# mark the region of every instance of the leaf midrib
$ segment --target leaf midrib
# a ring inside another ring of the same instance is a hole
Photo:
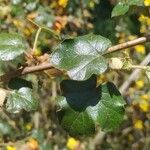
[[[98,56],[92,59],[90,59],[92,60],[87,63],[75,73],[72,77],[75,77],[78,72],[79,72],[83,69],[93,61],[98,58],[100,57],[104,57],[100,55],[98,55]],[[71,72],[72,68],[71,70],[68,72]]]

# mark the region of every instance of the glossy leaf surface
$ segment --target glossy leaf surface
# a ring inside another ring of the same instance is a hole
[[[25,46],[23,40],[21,36],[17,34],[5,33],[1,33],[0,36],[0,61],[8,61],[12,60],[21,55],[22,55],[25,50]]]
[[[38,102],[34,97],[33,99],[32,91],[31,89],[24,87],[20,88],[19,90],[15,90],[10,93],[7,99],[6,106],[6,110],[11,113],[18,113],[22,110],[29,111],[36,110],[38,106]]]
[[[107,63],[106,59],[102,56],[107,50],[111,45],[111,42],[107,39],[99,35],[89,34],[88,35],[82,36],[77,37],[72,39],[67,39],[59,45],[57,49],[52,53],[52,58],[51,60],[55,67],[59,69],[61,69],[67,71],[70,78],[76,80],[85,80],[89,78],[92,74],[100,74],[106,71],[107,67]]]
[[[79,82],[79,81],[66,80],[62,81],[61,86],[61,88],[63,92],[63,96],[59,98],[59,104],[60,108],[57,113],[59,121],[61,125],[69,134],[73,136],[86,135],[90,135],[95,133],[96,127],[98,125],[103,129],[101,130],[110,131],[111,131],[119,126],[123,119],[124,113],[124,107],[125,103],[122,97],[117,89],[114,85],[113,83],[108,83],[100,86],[96,88],[96,80],[95,76],[93,76],[88,80]]]

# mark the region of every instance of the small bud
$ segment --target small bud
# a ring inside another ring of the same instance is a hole
[[[119,58],[111,58],[109,62],[109,67],[112,69],[121,69],[123,67],[123,63],[121,59]]]

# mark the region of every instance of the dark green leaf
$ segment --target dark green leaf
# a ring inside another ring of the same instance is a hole
[[[129,5],[121,2],[120,2],[113,8],[112,13],[111,17],[112,16],[113,17],[123,15],[128,12],[129,8]]]
[[[14,89],[18,90],[23,87],[27,87],[32,89],[32,83],[31,82],[21,78],[16,77],[16,78],[11,79],[8,84],[8,86],[10,89]]]
[[[31,89],[24,87],[20,88],[17,92],[17,90],[12,91],[9,95],[7,99],[6,106],[6,110],[11,113],[18,113],[22,110],[30,111],[35,110],[36,110],[38,106],[38,102],[37,100],[33,98],[32,91]]]
[[[12,60],[21,55],[22,55],[25,50],[25,48],[23,40],[21,36],[17,34],[3,33],[1,33],[0,36],[0,61],[7,61]]]
[[[107,67],[107,62],[103,56],[102,56],[107,50],[111,45],[111,42],[107,39],[99,35],[89,34],[88,35],[82,36],[77,37],[73,39],[68,39],[61,43],[56,50],[52,54],[52,58],[51,60],[55,67],[59,69],[66,70],[71,78],[75,80],[85,80],[89,78],[92,74],[100,74],[106,71]]]
[[[125,103],[119,92],[113,83],[109,83],[102,85],[97,88],[96,87],[96,80],[95,76],[92,76],[89,80],[83,81],[82,82],[70,80],[66,80],[62,81],[61,85],[62,93],[63,91],[63,96],[58,98],[60,108],[57,113],[58,117],[58,119],[61,125],[69,134],[73,136],[84,135],[90,135],[95,133],[96,127],[98,124],[103,129],[101,130],[110,131],[111,131],[119,126],[123,119],[124,111],[124,107]]]

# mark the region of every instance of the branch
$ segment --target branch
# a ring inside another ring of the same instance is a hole
[[[50,69],[50,74],[59,74],[59,75],[63,73],[61,71],[54,68],[51,63],[46,63],[48,64],[42,64],[37,66],[27,67],[21,69],[17,69],[19,70],[9,72],[1,76],[0,77],[0,82],[3,82],[8,81],[12,78],[23,75],[30,73],[32,73],[36,72]],[[104,54],[106,54],[111,53],[122,50],[128,48],[132,47],[136,45],[144,43],[150,41],[150,35],[144,37],[142,37],[128,42],[116,45],[109,48],[107,53]]]
[[[148,68],[148,66],[146,65],[131,65],[130,68],[133,69],[138,69],[147,70]]]
[[[12,78],[17,77],[22,75],[26,75],[27,74],[41,71],[45,70],[49,70],[50,68],[49,74],[55,75],[59,75],[63,73],[59,70],[54,68],[51,63],[46,63],[48,64],[43,64],[36,66],[27,67],[20,69],[8,72],[5,74],[1,76],[0,77],[0,82],[6,82],[10,80]]]
[[[136,45],[146,43],[144,42],[149,42],[150,40],[150,35],[147,35],[147,36],[135,39],[135,40],[130,41],[120,44],[113,46],[109,48],[106,54],[111,53],[122,50],[128,48],[132,47]]]
[[[142,69],[137,68],[137,70],[136,68],[124,83],[123,83],[119,89],[120,92],[124,95],[131,83],[139,78],[139,74],[141,70]],[[145,65],[149,64],[150,60],[150,52],[141,63],[140,65],[143,67]]]

